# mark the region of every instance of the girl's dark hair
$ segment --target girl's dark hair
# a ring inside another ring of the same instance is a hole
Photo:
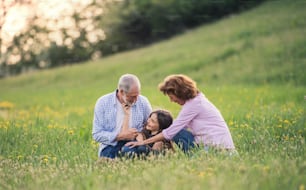
[[[156,114],[157,116],[157,118],[159,126],[159,132],[160,132],[164,129],[168,128],[172,123],[173,122],[173,118],[170,112],[169,111],[158,109],[160,110],[156,110],[150,113],[149,117],[151,117],[152,114]],[[148,135],[149,137],[150,131],[148,131],[145,127],[143,131],[147,139]]]

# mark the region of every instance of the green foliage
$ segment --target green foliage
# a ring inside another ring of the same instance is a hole
[[[305,65],[305,19],[305,1],[270,1],[253,10],[189,32],[183,35],[149,47],[116,55],[86,64],[70,66],[0,80],[0,189],[91,189],[241,189],[267,189],[305,189],[306,174],[305,139],[306,134]],[[139,160],[118,159],[113,161],[97,160],[97,144],[92,139],[91,134],[94,103],[99,96],[115,90],[119,75],[128,72],[138,75],[142,83],[142,94],[148,97],[154,108],[164,108],[169,110],[176,116],[180,108],[157,90],[157,85],[167,74],[180,73],[187,74],[196,80],[199,88],[219,109],[227,122],[239,155],[231,157],[221,152],[195,150],[192,156],[187,156],[178,150],[173,154]]]
[[[255,6],[263,0],[258,1],[248,0],[249,1],[233,0],[188,0],[190,1],[182,0],[126,0],[110,5],[110,13],[103,18],[104,22],[104,27],[107,32],[107,37],[106,44],[101,47],[104,54],[112,53],[115,51],[120,51],[137,47],[162,39],[168,38],[174,35],[196,26],[216,20],[224,16]]]

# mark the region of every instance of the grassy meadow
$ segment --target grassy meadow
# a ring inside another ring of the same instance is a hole
[[[266,2],[253,9],[238,15],[232,15],[219,21],[188,31],[169,40],[140,49],[122,53],[91,62],[44,71],[25,74],[0,80],[0,189],[47,189],[87,190],[98,189],[131,189],[135,190],[152,189],[212,189],[216,190],[229,189],[269,190],[273,189],[304,190],[306,186],[306,158],[305,154],[306,114],[306,1],[302,0],[295,1],[281,0]],[[198,87],[219,109],[227,122],[233,137],[239,156],[231,158],[220,153],[197,151],[190,158],[179,151],[165,156],[151,157],[145,160],[133,160],[119,159],[112,162],[97,159],[97,143],[93,141],[91,134],[92,127],[93,109],[96,101],[101,95],[115,90],[119,76],[124,73],[133,73],[139,76],[142,83],[142,94],[148,97],[154,109],[161,108],[170,110],[175,117],[181,107],[170,102],[167,97],[158,91],[157,86],[167,75],[175,73],[184,73],[197,81]]]

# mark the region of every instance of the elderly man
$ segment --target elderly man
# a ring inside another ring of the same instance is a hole
[[[142,130],[143,126],[152,110],[151,105],[147,98],[141,95],[140,94],[141,85],[137,76],[130,74],[125,74],[120,77],[117,88],[114,92],[104,95],[97,100],[94,111],[93,126],[92,134],[95,141],[99,142],[100,144],[98,155],[101,157],[114,158],[118,156],[121,149],[127,141],[134,140],[138,132]],[[122,127],[125,121],[128,121],[128,128],[124,129]]]

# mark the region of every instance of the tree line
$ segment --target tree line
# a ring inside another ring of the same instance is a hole
[[[93,0],[85,5],[75,4],[71,3],[72,11],[64,11],[55,17],[43,17],[39,10],[39,6],[30,0],[18,0],[6,2],[6,0],[2,0],[0,16],[0,32],[1,36],[0,41],[0,77],[19,74],[24,71],[51,68],[69,64],[76,64],[88,60],[110,55],[119,52],[139,47],[165,39],[202,24],[214,21],[228,15],[240,12],[255,6],[265,0]],[[32,15],[26,19],[27,27],[16,33],[10,41],[4,41],[3,28],[10,9],[16,6],[22,6],[32,10]]]

